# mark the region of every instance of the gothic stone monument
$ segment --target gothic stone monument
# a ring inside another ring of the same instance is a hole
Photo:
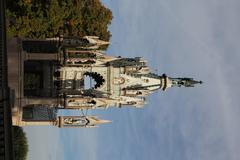
[[[122,107],[133,106],[137,108],[143,107],[147,96],[159,89],[164,91],[168,88],[173,87],[193,87],[195,84],[202,83],[191,78],[171,78],[164,74],[160,75],[152,73],[145,60],[141,57],[131,58],[113,57],[106,54],[100,50],[102,46],[110,44],[101,40],[97,37],[93,36],[86,36],[84,37],[71,37],[55,38],[43,40],[20,39],[14,40],[18,47],[10,56],[9,65],[18,65],[17,69],[10,69],[10,86],[12,89],[13,125],[21,126],[32,125],[51,125],[61,127],[94,127],[100,124],[111,122],[109,121],[100,119],[95,116],[89,116],[85,115],[79,116],[57,116],[57,111],[61,109],[79,109],[83,110],[96,109],[105,109],[109,107]]]

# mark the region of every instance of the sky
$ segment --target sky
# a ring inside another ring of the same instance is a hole
[[[50,127],[25,127],[29,141],[29,160],[104,160],[108,159],[115,160],[203,160],[238,160],[240,156],[239,150],[240,146],[240,101],[239,97],[240,93],[240,77],[239,73],[240,67],[240,18],[240,0],[234,0],[147,0],[103,0],[104,4],[112,10],[114,18],[109,28],[112,34],[110,47],[107,52],[110,55],[119,55],[123,57],[143,57],[148,61],[152,71],[161,74],[165,73],[169,76],[176,77],[192,77],[205,83],[194,88],[173,88],[166,91],[158,91],[147,98],[148,104],[142,109],[131,108],[100,110],[88,112],[102,118],[113,120],[113,123],[104,125],[94,129],[61,129]]]

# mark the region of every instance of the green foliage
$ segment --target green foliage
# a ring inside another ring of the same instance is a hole
[[[15,160],[27,160],[28,146],[27,138],[26,137],[25,133],[21,127],[13,127],[13,144],[14,154]]]
[[[7,0],[7,10],[8,28],[8,37],[18,36],[22,37],[33,38],[41,38],[54,37],[61,34],[68,36],[80,36],[91,35],[98,36],[104,40],[109,40],[111,35],[108,30],[108,26],[111,22],[112,18],[112,13],[109,9],[105,8],[99,0]]]

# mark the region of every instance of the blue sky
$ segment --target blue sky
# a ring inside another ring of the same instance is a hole
[[[240,0],[185,0],[181,1],[175,0],[103,0],[104,4],[112,10],[114,18],[110,27],[112,33],[111,44],[108,50],[108,54],[130,57],[141,56],[148,60],[152,70],[160,74],[165,73],[170,76],[194,77],[205,82],[202,86],[198,86],[194,88],[174,88],[164,92],[160,91],[148,97],[148,104],[142,109],[127,108],[93,111],[89,113],[98,115],[102,118],[114,120],[112,124],[108,124],[95,129],[61,129],[49,127],[25,127],[30,145],[29,160],[36,160],[80,160],[104,160],[108,159],[115,160],[153,160],[157,159],[166,160],[238,160],[240,156],[240,115],[240,88],[239,84],[240,80],[239,72],[240,68],[240,22],[239,18],[240,12]]]

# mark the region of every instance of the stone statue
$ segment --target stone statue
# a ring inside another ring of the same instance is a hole
[[[202,81],[197,81],[192,78],[170,78],[172,82],[172,87],[176,86],[179,87],[183,86],[188,87],[194,87],[195,84],[202,84]]]
[[[76,125],[83,126],[87,125],[88,121],[86,118],[87,117],[82,116],[84,117],[73,118],[75,117],[71,118],[73,117],[65,118],[64,121],[64,125]]]

